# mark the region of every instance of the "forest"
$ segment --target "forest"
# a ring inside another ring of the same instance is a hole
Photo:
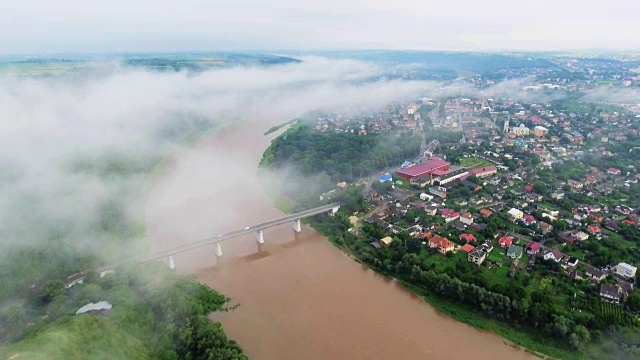
[[[305,176],[310,176],[324,171],[332,182],[344,181],[350,182],[371,174],[375,171],[398,165],[417,156],[420,149],[421,139],[416,136],[405,134],[370,134],[363,136],[347,132],[341,133],[330,133],[314,131],[308,124],[301,123],[289,129],[286,133],[274,140],[263,156],[261,165],[265,167],[278,168],[288,166],[292,166]]]
[[[83,283],[75,285],[67,289],[62,281],[56,280],[47,283],[39,296],[4,307],[0,313],[0,346],[0,358],[7,358],[20,353],[20,358],[49,359],[125,358],[132,359],[246,359],[240,347],[233,341],[228,339],[220,325],[209,320],[208,315],[215,311],[227,311],[234,308],[226,306],[229,299],[194,280],[179,277],[159,262],[143,266],[129,264],[101,277],[95,273],[88,273]],[[79,308],[89,302],[108,301],[113,307],[107,314],[74,314]]]
[[[405,134],[369,134],[365,136],[349,133],[331,133],[314,131],[307,123],[299,122],[290,127],[285,133],[275,139],[263,155],[260,165],[263,170],[272,172],[277,180],[266,185],[272,197],[276,199],[278,207],[291,211],[296,208],[307,209],[319,201],[317,196],[335,188],[338,182],[353,182],[363,177],[373,175],[377,171],[400,166],[403,161],[413,159],[419,154],[421,142],[421,137]]]

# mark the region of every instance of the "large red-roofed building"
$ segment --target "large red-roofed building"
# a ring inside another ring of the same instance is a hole
[[[413,179],[433,174],[436,170],[445,171],[449,170],[451,166],[448,162],[439,158],[435,157],[426,161],[404,169],[399,170],[396,174],[398,177],[406,179]]]

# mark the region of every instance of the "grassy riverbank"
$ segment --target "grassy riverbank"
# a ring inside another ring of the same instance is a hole
[[[550,343],[549,339],[535,336],[530,332],[526,332],[513,327],[498,321],[490,319],[472,310],[465,307],[442,299],[435,294],[401,279],[398,279],[406,289],[420,296],[432,306],[441,312],[461,322],[479,329],[495,332],[502,337],[534,354],[539,357],[544,358],[573,359],[586,359],[585,356],[579,353],[569,351],[559,347],[562,344],[556,344]],[[505,342],[505,344],[512,346],[512,344]]]
[[[285,127],[298,121],[299,120],[295,119],[278,125],[273,126],[266,131],[263,135],[268,135],[277,131],[284,127]]]
[[[555,342],[543,337],[534,335],[533,331],[524,331],[503,322],[491,319],[465,306],[444,299],[422,287],[414,285],[408,280],[392,277],[399,281],[406,289],[418,295],[437,310],[461,322],[476,328],[493,332],[510,341],[507,345],[521,347],[541,358],[574,359],[579,360],[586,359],[585,355],[562,348],[563,344]],[[341,233],[321,223],[310,219],[311,226],[325,235],[332,244],[346,253],[359,263],[366,265],[373,271],[377,271],[359,258],[356,252],[349,246],[349,240],[344,238],[352,235]],[[379,272],[382,275],[387,276],[389,275]]]

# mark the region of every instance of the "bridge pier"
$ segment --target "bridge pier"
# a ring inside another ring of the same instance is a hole
[[[217,242],[216,245],[216,254],[218,257],[222,256],[222,249],[221,242]]]
[[[263,244],[264,243],[264,239],[263,230],[259,230],[257,233],[257,241],[259,244]]]
[[[301,221],[302,220],[298,219],[296,220],[295,220],[293,228],[295,232],[300,232],[302,231],[301,226]]]

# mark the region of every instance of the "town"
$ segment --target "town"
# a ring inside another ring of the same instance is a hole
[[[374,264],[392,266],[381,259],[397,258],[393,250],[396,245],[417,255],[421,266],[452,274],[463,261],[477,268],[472,281],[494,292],[516,297],[535,292],[543,293],[555,310],[581,323],[601,327],[607,324],[633,324],[640,313],[640,291],[634,292],[637,267],[640,262],[639,172],[640,149],[638,104],[586,103],[571,97],[547,101],[519,100],[515,94],[511,97],[423,97],[411,104],[398,104],[360,116],[329,114],[317,116],[312,121],[313,130],[319,132],[352,133],[355,137],[371,134],[411,134],[424,138],[418,155],[356,184],[364,185],[369,207],[350,216],[350,234],[370,247],[365,256]],[[518,92],[525,98],[533,91],[547,94],[558,91],[558,85],[523,85]],[[349,186],[342,181],[336,189],[322,195],[329,198]],[[563,82],[563,89],[581,87],[573,82]],[[614,76],[624,88],[629,79]]]

